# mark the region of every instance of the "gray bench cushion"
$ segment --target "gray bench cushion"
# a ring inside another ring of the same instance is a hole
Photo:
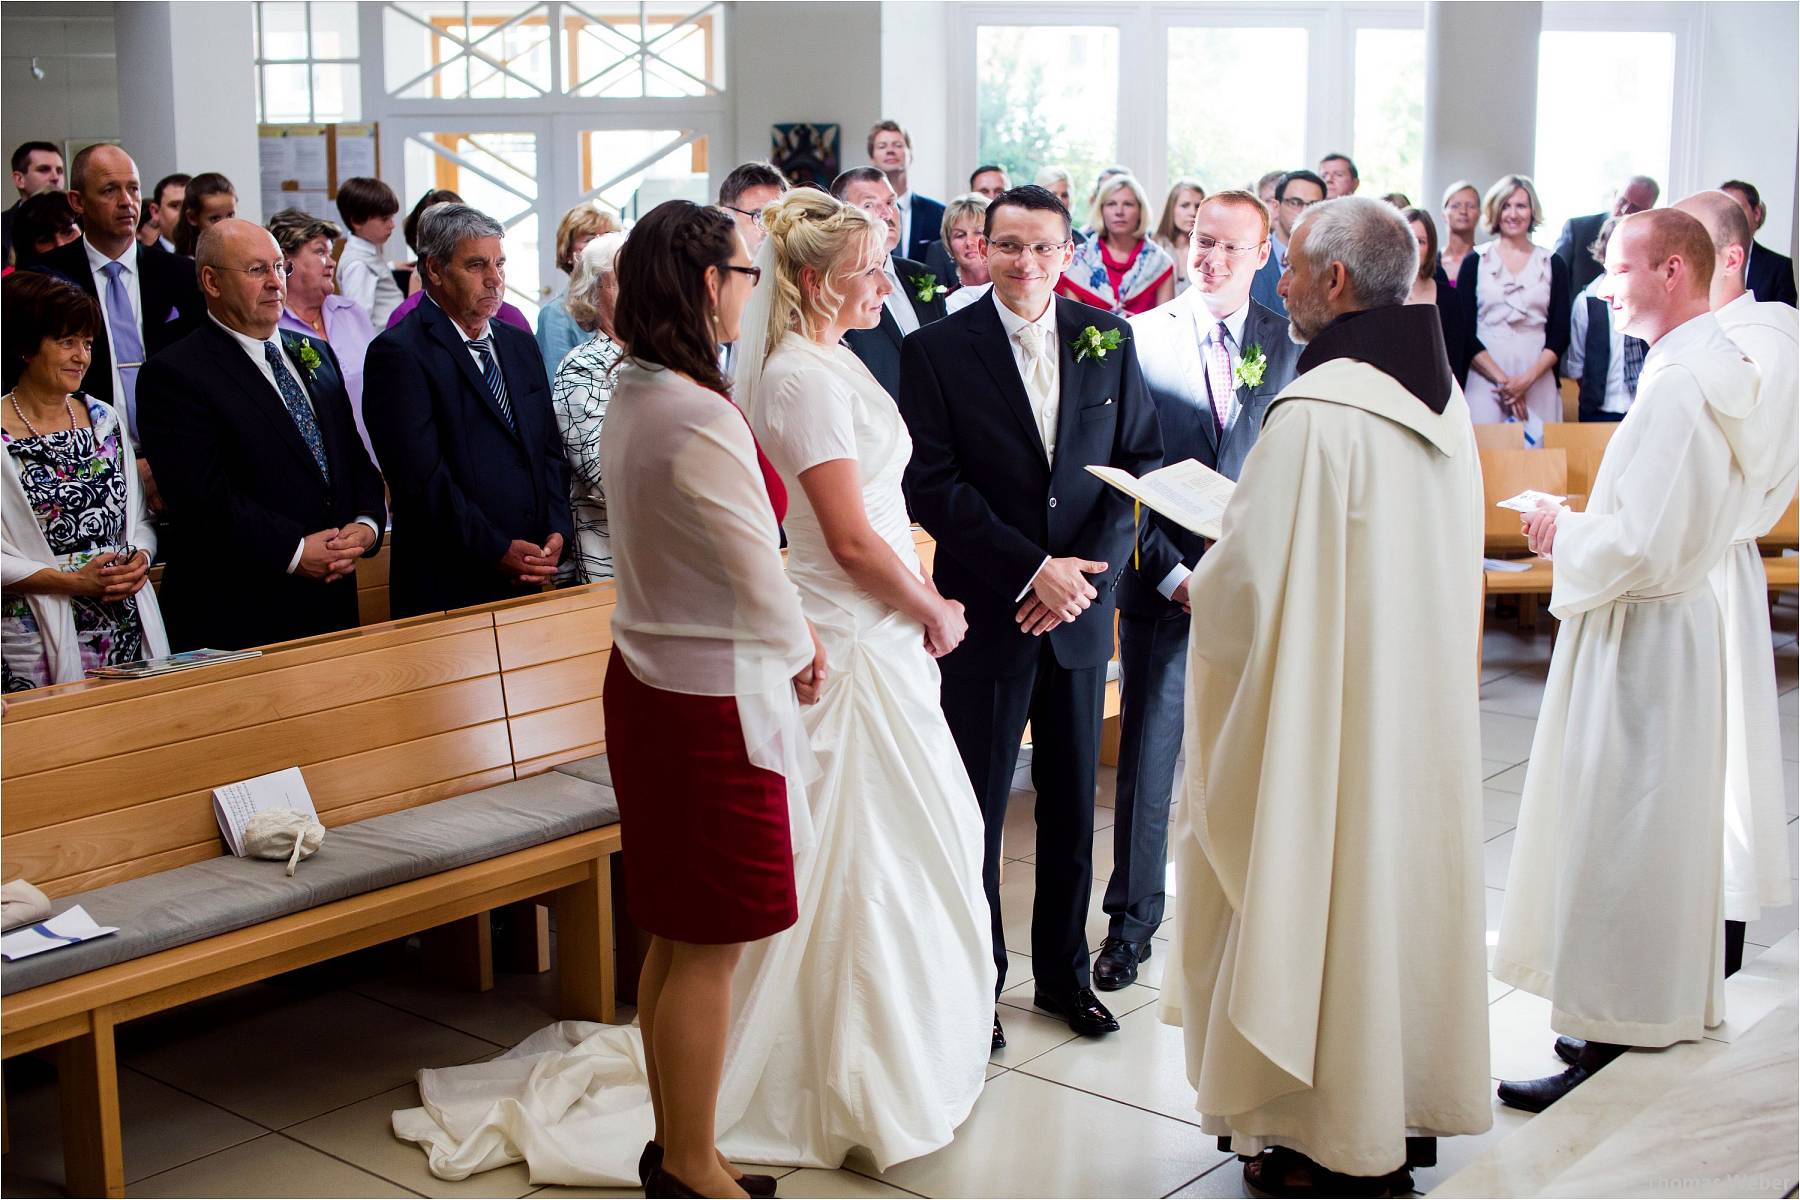
[[[13,993],[365,893],[489,859],[618,822],[618,809],[609,783],[592,782],[573,773],[553,772],[330,829],[319,852],[301,863],[292,879],[285,874],[285,862],[222,857],[56,899],[57,914],[79,903],[102,926],[119,926],[119,933],[9,963],[0,974],[0,995]]]

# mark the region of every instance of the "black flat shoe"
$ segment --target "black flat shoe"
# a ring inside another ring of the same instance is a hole
[[[1084,987],[1065,997],[1056,997],[1042,991],[1036,991],[1033,1002],[1036,1007],[1063,1017],[1074,1032],[1082,1036],[1095,1037],[1117,1031],[1120,1027],[1116,1019],[1097,998],[1091,989]]]
[[[650,1179],[661,1167],[664,1151],[661,1145],[653,1141],[647,1143],[639,1161],[638,1170],[641,1185],[648,1189]],[[776,1194],[776,1181],[773,1176],[744,1174],[736,1181],[748,1196],[756,1198],[773,1198]]]
[[[1554,1051],[1559,1059],[1572,1066],[1577,1064],[1581,1054],[1586,1044],[1584,1040],[1565,1036],[1557,1036],[1554,1046]]]
[[[1005,1048],[1007,1044],[1006,1036],[997,1013],[994,1019],[991,1048],[993,1052],[997,1052]]]
[[[1103,991],[1117,991],[1129,986],[1137,980],[1138,965],[1149,958],[1152,952],[1150,942],[1133,942],[1108,936],[1104,941],[1093,966],[1094,986]]]
[[[1533,1113],[1541,1112],[1568,1094],[1591,1076],[1591,1072],[1578,1065],[1572,1065],[1560,1074],[1527,1081],[1507,1081],[1500,1083],[1497,1089],[1498,1098],[1509,1106]]]

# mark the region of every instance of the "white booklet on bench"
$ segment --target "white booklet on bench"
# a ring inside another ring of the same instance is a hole
[[[1136,499],[1159,514],[1206,538],[1216,540],[1221,536],[1222,518],[1236,486],[1232,480],[1194,459],[1188,459],[1136,477],[1118,468],[1090,464],[1086,469],[1112,486]]]
[[[233,854],[240,857],[245,855],[244,830],[251,818],[262,811],[295,811],[316,819],[317,814],[299,767],[291,768],[213,789],[215,812],[223,835]]]

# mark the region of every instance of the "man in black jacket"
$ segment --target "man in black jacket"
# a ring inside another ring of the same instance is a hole
[[[863,208],[886,225],[888,258],[886,270],[893,291],[886,297],[880,324],[872,329],[847,331],[844,342],[892,396],[899,398],[901,345],[905,337],[945,315],[948,287],[921,263],[894,255],[901,235],[892,185],[881,171],[873,167],[859,167],[840,174],[832,185],[832,194],[841,201]]]
[[[442,204],[429,209],[419,223],[419,260],[427,298],[397,326],[382,333],[371,345],[365,362],[364,421],[390,486],[398,537],[390,558],[391,611],[396,618],[515,597],[550,583],[572,535],[568,472],[541,353],[531,335],[492,319],[504,297],[504,229],[497,221],[463,204]]]
[[[1591,249],[1608,217],[1620,217],[1654,208],[1661,192],[1658,183],[1647,176],[1638,175],[1630,178],[1616,191],[1610,211],[1571,218],[1566,221],[1553,253],[1562,259],[1569,275],[1570,295],[1578,295],[1604,271]]]
[[[325,341],[277,330],[285,298],[284,258],[270,233],[251,222],[233,219],[211,226],[201,235],[196,262],[209,316],[195,332],[158,354],[142,370],[138,393],[143,439],[173,519],[160,598],[172,649],[252,647],[354,627],[359,618],[354,570],[359,560],[377,551],[386,519],[382,480],[358,436],[338,362]]]

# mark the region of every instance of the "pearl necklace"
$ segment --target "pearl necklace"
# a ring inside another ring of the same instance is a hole
[[[9,392],[6,397],[10,403],[15,413],[33,437],[39,437],[44,436],[24,414],[18,402],[15,392]],[[69,419],[71,432],[76,427],[76,421],[71,398],[65,394],[65,410]]]

